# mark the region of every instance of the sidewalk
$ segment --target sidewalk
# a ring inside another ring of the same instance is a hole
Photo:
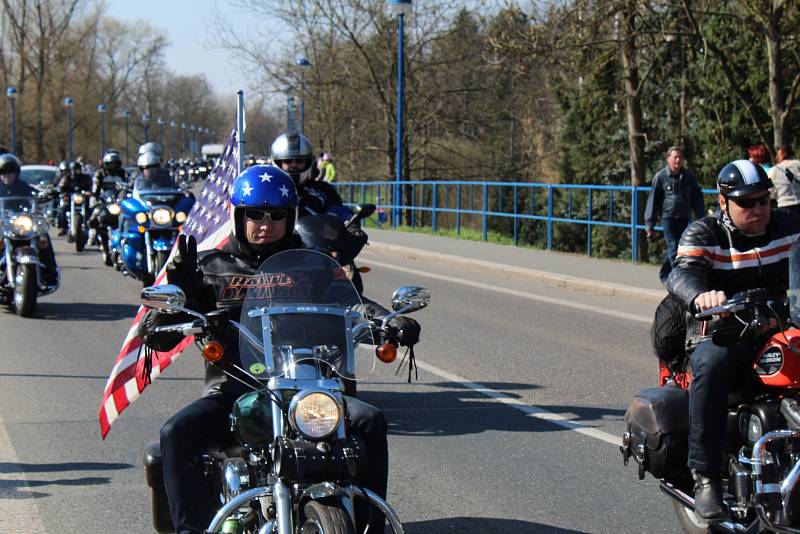
[[[412,261],[417,258],[442,262],[456,263],[469,268],[527,276],[537,283],[605,296],[625,297],[657,302],[666,294],[658,279],[659,266],[637,264],[623,261],[592,258],[584,255],[538,250],[415,233],[369,228],[368,232],[370,240],[363,252],[367,254],[385,251],[397,253]]]

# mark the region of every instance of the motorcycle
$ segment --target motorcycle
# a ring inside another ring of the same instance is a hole
[[[361,221],[371,216],[375,211],[375,205],[371,204],[355,205],[352,212],[345,207],[336,207],[342,209],[323,214],[311,214],[300,218],[295,227],[296,231],[307,248],[319,251],[335,257],[342,266],[348,277],[352,281],[359,293],[363,293],[363,281],[361,275],[370,272],[370,267],[366,266],[358,267],[354,261],[358,254],[366,243],[366,234],[362,241],[350,233],[348,229],[354,227]]]
[[[227,319],[219,310],[206,315],[185,309],[186,296],[175,286],[159,286],[142,289],[142,305],[168,313],[185,312],[196,318],[193,322],[158,327],[157,330],[193,335],[201,345],[204,358],[253,390],[235,401],[231,415],[231,427],[240,447],[208,452],[204,458],[210,491],[219,498],[220,507],[206,530],[211,533],[355,534],[355,499],[365,499],[386,516],[395,534],[403,533],[402,523],[390,505],[376,494],[353,483],[358,472],[366,467],[362,439],[349,435],[343,377],[355,375],[356,350],[359,344],[375,345],[377,337],[384,352],[396,351],[388,321],[400,313],[409,313],[427,306],[431,297],[427,289],[407,286],[396,290],[391,301],[394,312],[380,322],[369,321],[355,309],[361,304],[360,296],[339,265],[328,256],[308,249],[280,252],[267,260],[247,285],[231,291],[247,291],[239,322]],[[173,532],[161,473],[160,450],[158,442],[149,444],[145,456],[146,478],[150,487],[154,528],[159,532]],[[222,363],[223,347],[215,338],[222,328],[234,328],[239,332],[239,365]]]
[[[38,297],[50,294],[58,289],[58,285],[48,286],[44,284],[42,273],[44,267],[39,258],[39,250],[45,249],[48,245],[47,233],[50,226],[37,208],[35,200],[28,197],[0,197],[0,229],[3,241],[3,253],[0,257],[0,295],[4,301],[12,304],[17,314],[22,317],[30,317],[34,313]]]
[[[92,194],[88,191],[80,191],[76,190],[69,195],[70,206],[67,221],[67,241],[75,244],[75,248],[76,252],[83,252],[88,241],[88,219]]]
[[[121,191],[124,191],[124,185],[118,186],[120,187],[103,189],[89,221],[89,226],[96,231],[103,261],[106,266],[113,266],[114,264],[112,253],[111,236],[111,232],[118,227],[121,209],[118,197]]]
[[[120,203],[119,227],[111,232],[110,246],[112,259],[124,273],[142,281],[145,287],[151,285],[166,262],[177,237],[195,201],[194,197],[179,189],[153,189],[139,191],[132,196],[123,199]]]
[[[729,396],[722,481],[725,520],[709,524],[694,512],[693,481],[687,465],[689,420],[689,388],[692,379],[689,358],[670,364],[659,359],[659,387],[643,389],[634,397],[625,414],[626,430],[623,436],[621,450],[625,465],[632,457],[638,465],[640,480],[647,471],[660,481],[660,489],[671,498],[680,525],[687,533],[722,532],[767,532],[800,533],[800,360],[800,248],[795,247],[791,261],[790,320],[786,323],[779,303],[769,300],[764,289],[752,289],[732,296],[725,304],[693,315],[695,319],[706,320],[722,313],[731,313],[739,324],[739,340],[760,348],[754,352],[753,373],[743,376],[744,382],[734,386]],[[699,332],[686,340],[688,354],[700,343],[710,338],[703,323]]]

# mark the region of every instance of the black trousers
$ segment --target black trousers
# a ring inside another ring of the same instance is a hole
[[[692,368],[693,378],[690,390],[690,425],[688,466],[701,472],[716,474],[721,471],[725,440],[728,394],[733,384],[745,382],[752,377],[752,365],[755,355],[754,350],[725,347],[715,344],[713,340],[708,340],[699,345],[692,355]]]
[[[220,506],[212,500],[207,481],[203,473],[202,455],[209,448],[231,446],[234,441],[228,417],[238,394],[225,393],[198,399],[179,411],[162,426],[160,434],[163,474],[172,517],[177,534],[192,534],[203,533]],[[346,397],[351,433],[361,437],[365,442],[368,456],[366,473],[359,474],[359,483],[385,498],[388,478],[388,462],[387,427],[385,419],[380,410],[355,398]],[[381,514],[372,514],[369,533],[382,533],[384,521]]]

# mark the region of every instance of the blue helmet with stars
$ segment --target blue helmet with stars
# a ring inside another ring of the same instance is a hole
[[[230,214],[232,227],[234,235],[240,242],[247,243],[244,221],[244,211],[248,208],[271,209],[288,209],[288,214],[286,237],[291,236],[296,219],[299,202],[297,191],[292,178],[282,170],[272,165],[255,165],[248,168],[237,177],[233,183],[230,200],[231,204]]]

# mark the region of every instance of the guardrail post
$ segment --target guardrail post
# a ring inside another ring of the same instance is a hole
[[[547,195],[548,193],[547,204],[547,250],[552,250],[553,228],[553,190],[551,185],[547,185]]]
[[[588,221],[587,228],[587,255],[591,257],[592,253],[592,224],[591,224],[593,213],[593,190],[590,188],[588,191],[588,212],[587,217]]]
[[[513,187],[513,202],[514,206],[513,229],[513,240],[514,246],[518,246],[518,220],[517,216],[518,212],[518,186],[515,184]]]
[[[614,195],[614,191],[610,189],[609,194],[609,222],[613,222],[614,220],[613,213]]]
[[[437,209],[438,211],[437,195],[438,185],[435,181],[432,185],[432,210],[431,214],[432,220],[432,231],[435,232],[437,231]]]
[[[411,200],[410,204],[411,224],[411,228],[415,228],[415,217],[416,195],[416,185],[411,183]]]
[[[631,212],[631,230],[632,234],[631,238],[632,248],[632,256],[631,258],[632,262],[636,262],[638,257],[638,234],[637,227],[638,219],[637,221],[638,209],[638,191],[636,186],[632,187]]]
[[[361,203],[362,205],[366,203],[366,197],[365,188],[365,184],[362,183],[361,186]]]
[[[485,181],[482,185],[482,240],[487,242],[488,234],[487,222],[488,196],[488,187]]]
[[[457,184],[456,215],[456,228],[457,236],[460,236],[461,228],[461,184]]]

